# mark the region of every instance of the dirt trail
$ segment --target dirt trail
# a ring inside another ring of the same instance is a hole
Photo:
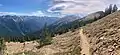
[[[81,42],[81,47],[82,49],[81,54],[84,55],[91,55],[89,50],[90,50],[89,46],[90,46],[87,40],[87,38],[83,33],[83,29],[80,29]]]

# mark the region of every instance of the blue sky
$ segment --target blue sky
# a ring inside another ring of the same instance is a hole
[[[20,15],[49,15],[52,13],[46,11],[51,7],[52,3],[51,5],[52,0],[0,0],[0,13],[3,14],[7,14]]]
[[[45,11],[45,10],[49,8],[50,2],[50,0],[0,0],[0,4],[3,6],[0,7],[0,11],[3,12],[33,12],[39,10]]]
[[[84,15],[98,11],[104,10],[109,4],[117,4],[118,7],[120,7],[120,0],[0,0],[0,14],[1,14],[5,15],[3,14],[18,15],[28,15],[43,16],[56,16],[72,14],[79,14]]]

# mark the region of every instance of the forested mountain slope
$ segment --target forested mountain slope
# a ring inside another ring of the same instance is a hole
[[[30,16],[18,16],[12,15],[14,16],[10,15],[2,15],[4,16],[0,16],[0,28],[1,32],[0,30],[0,36],[5,36],[3,37],[10,36],[24,36],[28,33],[31,33],[36,31],[42,28],[43,28],[44,24],[47,23],[49,24],[47,25],[49,25],[58,20],[60,18],[54,17],[44,17]]]

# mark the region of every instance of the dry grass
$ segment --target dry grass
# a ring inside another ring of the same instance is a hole
[[[35,52],[36,50],[35,46],[36,47],[38,45],[37,42],[36,42],[30,41],[32,42],[25,42],[25,46],[24,43],[16,42],[14,42],[6,43],[6,49],[7,47],[6,53],[8,53],[8,55],[11,55],[15,53],[20,53],[25,51],[28,52],[26,51],[31,51]]]
[[[20,55],[24,53],[27,55],[32,55],[30,54],[34,55],[38,54],[41,55],[39,54],[44,55],[65,55],[66,54],[73,55],[77,54],[75,55],[80,55],[81,48],[80,45],[80,38],[79,31],[74,31],[76,32],[68,32],[64,34],[60,35],[57,35],[57,36],[53,38],[52,42],[54,42],[50,45],[47,45],[42,47],[39,49],[38,49],[35,47],[39,44],[37,43],[32,41],[30,42],[25,42],[25,46],[24,43],[18,43],[20,42],[13,43],[15,42],[6,43],[7,48],[6,53],[7,51],[8,55]]]
[[[80,55],[81,48],[80,45],[80,38],[79,31],[75,31],[77,32],[68,32],[64,34],[60,35],[57,36],[53,38],[53,44],[46,46],[45,46],[39,50],[42,50],[39,52],[43,53],[43,55],[46,55],[44,54],[48,55],[67,55],[65,54],[69,55],[67,54],[72,55],[76,55],[74,54],[79,55]],[[49,50],[48,51],[48,49],[49,49]],[[43,52],[44,50],[44,53]],[[50,53],[49,54],[49,52],[50,52]]]

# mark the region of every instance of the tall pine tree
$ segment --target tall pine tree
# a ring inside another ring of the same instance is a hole
[[[42,32],[40,36],[41,36],[40,40],[38,42],[40,46],[38,47],[41,47],[45,45],[47,45],[53,43],[51,42],[52,40],[51,33],[49,31],[47,27],[47,23],[45,23],[44,28],[43,27]]]
[[[111,14],[112,12],[112,4],[110,4],[108,8],[105,9],[105,16]]]
[[[113,8],[112,12],[116,12],[118,9],[116,3],[113,7]]]

